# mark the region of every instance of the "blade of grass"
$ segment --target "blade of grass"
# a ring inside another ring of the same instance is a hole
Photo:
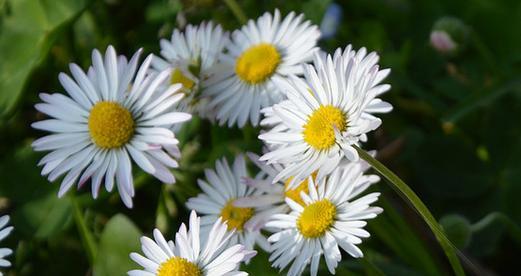
[[[427,275],[433,276],[446,274],[446,271],[440,269],[438,264],[431,254],[428,248],[419,237],[417,233],[414,232],[412,228],[389,201],[384,197],[379,197],[379,205],[386,211],[375,219],[369,225],[371,232],[381,240],[400,258],[411,268],[423,272]]]
[[[493,91],[485,90],[476,95],[471,96],[455,108],[449,111],[447,115],[443,116],[442,121],[445,122],[455,123],[468,114],[474,111],[478,108],[485,106],[495,101],[495,100],[508,93],[521,91],[521,80],[514,80]]]
[[[412,205],[429,227],[435,236],[447,257],[454,271],[457,276],[465,275],[465,273],[458,258],[456,253],[457,249],[452,244],[446,236],[438,223],[427,207],[408,185],[404,182],[395,174],[385,166],[366,152],[358,147],[354,146],[361,158],[367,162],[377,171],[383,176],[392,184],[391,186],[401,197]]]
[[[237,2],[238,1],[232,0],[223,0],[230,9],[234,15],[241,24],[245,24],[247,21],[247,17],[242,9]]]
[[[85,222],[82,209],[78,201],[74,198],[72,199],[73,205],[73,213],[74,219],[78,229],[79,234],[88,258],[91,265],[93,265],[96,256],[97,248],[96,244],[92,235]]]

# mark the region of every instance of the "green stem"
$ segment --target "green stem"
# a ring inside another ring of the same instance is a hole
[[[442,229],[434,217],[429,210],[421,200],[407,184],[406,184],[395,174],[381,163],[366,152],[358,147],[354,146],[361,158],[368,162],[371,166],[383,176],[392,184],[391,187],[403,198],[413,206],[427,224],[435,236],[445,253],[456,275],[465,275],[465,273],[456,254],[456,249],[445,235]]]
[[[502,71],[498,67],[495,61],[495,60],[494,56],[487,46],[476,32],[475,31],[471,33],[471,35],[472,43],[485,62],[493,72],[495,72],[500,75]]]
[[[82,242],[87,254],[88,259],[90,264],[93,265],[97,250],[95,242],[92,234],[89,230],[85,222],[85,219],[83,215],[83,212],[80,205],[77,200],[73,198],[72,200],[73,208],[73,213],[74,219],[78,229]]]
[[[385,274],[368,258],[364,257],[359,259],[361,262],[364,268],[365,274],[369,276],[385,276]]]
[[[498,212],[494,212],[489,214],[471,226],[472,232],[478,232],[492,224],[492,223],[497,222],[503,224],[506,228],[511,237],[519,244],[521,244],[521,228],[510,219],[510,218],[503,214]]]
[[[234,15],[241,24],[246,24],[247,21],[247,17],[242,9],[239,5],[236,0],[223,0],[230,9]]]

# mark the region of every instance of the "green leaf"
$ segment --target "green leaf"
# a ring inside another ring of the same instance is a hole
[[[60,199],[54,194],[50,194],[44,198],[28,202],[28,203],[22,206],[14,214],[16,221],[21,223],[16,225],[18,230],[22,229],[28,234],[40,239],[44,239],[54,234],[58,234],[70,224],[71,220],[71,202],[69,198]]]
[[[12,204],[18,207],[12,212],[13,222],[17,227],[17,232],[29,237],[35,237],[41,239],[45,239],[66,229],[71,225],[71,218],[72,208],[70,200],[66,197],[61,199],[57,197],[57,189],[60,185],[53,185],[40,175],[40,169],[37,165],[38,159],[38,155],[32,151],[31,147],[27,146],[17,150],[12,156],[5,156],[0,161],[0,174],[3,178],[0,182],[0,195],[9,198]]]
[[[249,20],[248,19],[244,12],[239,4],[236,0],[224,0],[224,1],[228,7],[232,12],[237,19],[241,24],[247,24],[245,23]]]
[[[472,234],[470,222],[464,217],[455,214],[445,216],[440,219],[440,223],[444,230],[447,235],[454,244],[459,248],[465,248],[469,243],[471,239]]]
[[[147,8],[145,12],[145,16],[148,22],[164,22],[170,19],[175,18],[175,16],[182,8],[180,1],[162,1],[158,2],[152,2]]]
[[[499,98],[503,96],[508,93],[517,92],[521,91],[521,81],[517,80],[514,80],[493,91],[484,90],[479,93],[470,95],[469,97],[460,104],[448,112],[442,119],[444,122],[448,122],[453,123],[457,122],[467,115],[470,114],[477,109],[484,106],[490,105]]]
[[[60,29],[79,15],[86,6],[88,0],[17,0],[9,2],[10,13],[2,18],[2,23],[0,27],[0,53],[2,53],[2,60],[0,64],[0,118],[4,118],[11,113],[21,95],[25,84],[33,69],[40,64],[47,55]]]
[[[426,246],[401,215],[397,212],[395,207],[391,205],[385,197],[380,197],[379,204],[385,211],[374,220],[369,223],[370,231],[381,240],[410,268],[425,275],[443,275],[443,271],[439,269],[435,260]]]
[[[129,270],[136,269],[137,265],[130,259],[129,254],[132,252],[138,252],[140,247],[139,240],[142,234],[138,228],[125,216],[121,214],[117,214],[109,220],[102,233],[98,249],[98,253],[95,260],[93,270],[93,275],[102,276],[125,275]]]
[[[97,253],[97,246],[94,240],[92,233],[88,228],[83,212],[80,205],[77,200],[73,200],[73,204],[74,210],[73,208],[74,217],[77,227],[80,236],[85,250],[90,263],[93,264],[95,257]]]
[[[306,14],[306,18],[310,20],[316,24],[320,24],[320,22],[322,19],[328,6],[332,1],[330,0],[312,0],[306,2],[302,4],[302,11]]]
[[[388,180],[392,184],[391,187],[405,200],[412,205],[432,231],[445,253],[456,275],[466,275],[461,265],[456,253],[457,250],[444,233],[443,230],[427,207],[408,185],[402,181],[399,177],[381,163],[366,152],[358,147],[354,146],[361,158],[368,162],[371,166]]]

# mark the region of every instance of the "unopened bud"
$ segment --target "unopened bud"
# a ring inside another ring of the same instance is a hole
[[[335,3],[333,3],[328,6],[321,23],[320,26],[321,35],[321,39],[328,39],[334,36],[336,33],[341,20],[343,11],[341,6]]]
[[[469,32],[467,26],[462,22],[458,19],[450,17],[445,17],[438,20],[434,25],[430,35],[430,45],[440,53],[446,55],[453,55],[461,51],[464,47],[467,41]]]

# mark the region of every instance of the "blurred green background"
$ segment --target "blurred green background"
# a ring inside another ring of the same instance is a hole
[[[519,275],[519,257],[521,253],[521,43],[521,0],[348,0],[334,2],[342,12],[336,33],[319,43],[326,52],[351,44],[356,48],[365,47],[380,54],[382,67],[393,68],[389,81],[393,88],[384,98],[395,106],[394,112],[383,115],[384,125],[371,136],[365,149],[379,149],[379,158],[405,180],[432,211],[461,253],[464,267],[469,274],[490,275]],[[225,129],[196,118],[179,133],[183,153],[176,186],[167,187],[136,171],[137,191],[133,210],[125,209],[116,194],[102,193],[99,200],[93,201],[87,188],[69,192],[63,199],[56,198],[58,183],[50,184],[41,175],[36,163],[42,155],[31,151],[30,142],[44,134],[29,128],[31,123],[44,117],[33,108],[39,92],[64,92],[57,80],[58,72],[68,72],[68,63],[74,62],[85,68],[90,65],[90,53],[93,48],[105,49],[111,43],[120,53],[128,56],[142,46],[147,53],[158,53],[160,37],[169,37],[173,29],[186,22],[195,24],[212,19],[231,31],[241,25],[224,1],[212,0],[134,0],[0,0],[0,214],[11,214],[15,231],[0,247],[7,245],[15,250],[15,255],[8,258],[14,264],[6,275],[123,275],[130,269],[138,267],[127,258],[130,251],[139,251],[139,236],[159,227],[170,238],[188,214],[184,206],[185,199],[198,193],[195,181],[217,158],[247,151],[260,151],[261,145],[257,138],[258,128]],[[451,270],[439,246],[424,223],[407,204],[382,182],[373,188],[385,194],[379,204],[386,212],[368,224],[372,237],[362,245],[367,258],[357,261],[345,255],[337,275],[451,275]],[[315,24],[320,24],[333,0],[288,1],[248,0],[238,2],[250,19],[279,7],[284,15],[291,11],[304,12]],[[433,48],[429,40],[432,29],[439,20],[448,16],[456,19],[458,24],[445,27],[459,45],[455,52],[444,54]],[[73,219],[74,211],[83,214],[98,246],[98,254],[91,267]],[[245,269],[253,275],[277,275],[277,271],[269,270],[265,253],[260,255]]]

